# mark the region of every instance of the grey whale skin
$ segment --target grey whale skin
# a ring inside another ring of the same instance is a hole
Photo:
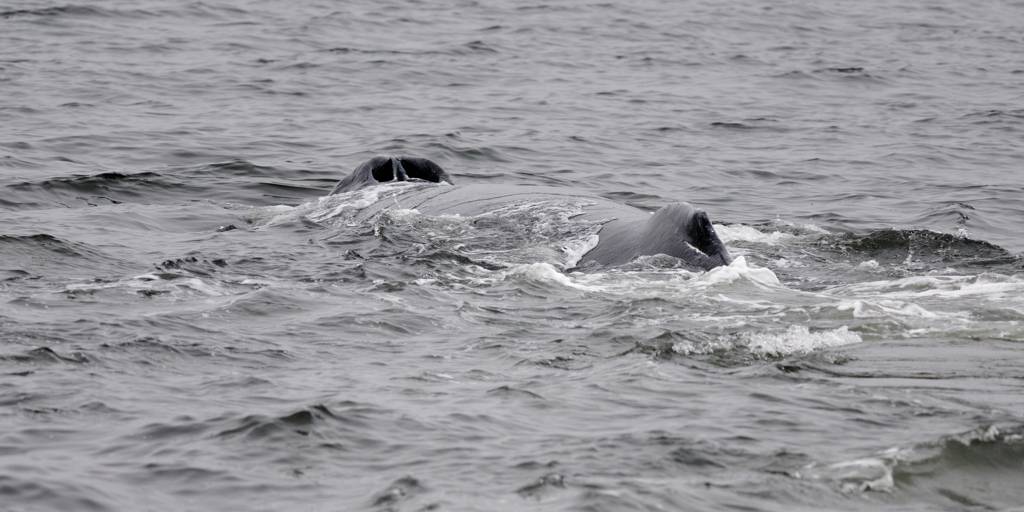
[[[598,244],[581,258],[579,266],[592,262],[605,266],[621,265],[643,255],[665,254],[679,258],[693,266],[708,270],[732,262],[728,251],[715,232],[706,213],[686,203],[680,202],[665,206],[653,213],[596,196],[576,194],[558,188],[523,186],[468,185],[462,186],[416,188],[393,199],[404,208],[411,208],[430,215],[450,214],[477,215],[518,200],[578,200],[584,203],[583,219],[602,222]],[[439,165],[425,158],[377,156],[363,163],[336,185],[331,194],[353,191],[380,183],[395,181],[422,181],[453,184],[451,177]],[[390,199],[367,208],[361,215],[367,217],[397,204]]]

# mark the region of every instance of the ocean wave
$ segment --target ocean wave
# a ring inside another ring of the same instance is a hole
[[[90,244],[67,240],[45,233],[29,235],[0,235],[0,266],[4,271],[13,273],[12,278],[36,278],[46,275],[62,275],[69,271],[78,272],[88,271],[94,277],[98,271],[116,271],[127,266],[126,262]]]
[[[872,232],[866,235],[847,235],[825,238],[817,245],[824,249],[888,264],[903,262],[907,264],[985,266],[1017,262],[1017,258],[1004,249],[992,243],[966,238],[952,234],[913,229],[909,230],[887,229]]]
[[[12,191],[0,197],[5,202],[11,203],[19,209],[58,207],[78,207],[117,204],[128,202],[165,202],[169,200],[178,200],[184,194],[199,194],[201,189],[175,177],[153,172],[144,171],[136,173],[106,172],[90,175],[75,175],[9,184],[5,187]]]
[[[812,464],[793,474],[798,478],[828,481],[845,493],[884,492],[906,497],[922,497],[933,504],[937,501],[944,506],[975,506],[993,510],[1019,505],[1024,496],[1024,491],[1016,484],[1024,473],[1024,429],[1018,425],[1001,426],[989,425],[961,433],[907,447],[894,447],[872,456],[829,464]]]

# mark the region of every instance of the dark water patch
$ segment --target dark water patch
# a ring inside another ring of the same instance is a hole
[[[20,354],[14,354],[0,355],[0,360],[18,363],[27,364],[64,363],[77,364],[84,364],[92,362],[83,352],[72,352],[65,355],[60,354],[48,347],[39,347]]]
[[[528,390],[515,388],[505,385],[494,388],[487,391],[488,395],[511,399],[522,398],[536,400],[544,400],[543,396]]]
[[[292,352],[284,349],[276,348],[252,348],[240,347],[232,345],[228,345],[224,347],[224,353],[239,356],[255,356],[264,360],[283,361],[295,359]]]
[[[189,440],[199,437],[214,427],[207,422],[198,421],[190,416],[179,416],[168,422],[151,423],[141,427],[131,435],[132,438],[149,442],[159,442],[176,439]]]
[[[728,129],[741,130],[747,130],[755,128],[747,124],[742,123],[738,122],[723,122],[718,121],[710,123],[711,127]]]
[[[14,391],[8,392],[0,392],[0,406],[8,407],[11,406],[21,406],[36,401],[43,401],[49,397],[38,393],[32,393],[16,389]],[[11,388],[15,387],[14,385],[5,383],[4,388]]]
[[[406,501],[426,492],[427,488],[417,479],[411,476],[405,476],[393,482],[386,488],[375,495],[371,500],[371,506],[390,510],[398,510],[394,508]],[[429,505],[418,510],[435,510]]]
[[[195,464],[181,463],[170,463],[150,462],[141,465],[136,473],[132,474],[132,479],[142,482],[159,482],[163,485],[172,484],[189,488],[194,488],[198,486],[209,486],[213,481],[221,485],[232,482],[240,482],[242,479],[234,475],[230,470],[212,469],[201,467]]]
[[[286,290],[279,290],[255,284],[247,286],[253,290],[244,294],[223,309],[224,311],[240,318],[284,318],[312,307],[316,304],[315,299],[302,297]]]
[[[22,279],[33,279],[38,276],[52,278],[73,272],[79,276],[84,274],[95,278],[99,272],[117,272],[127,267],[125,262],[85,243],[64,240],[48,234],[42,233],[31,235],[0,235],[0,270],[13,273],[11,277]]]
[[[181,172],[183,174],[195,176],[208,175],[219,177],[227,176],[242,177],[275,177],[280,175],[280,171],[273,167],[260,165],[244,160],[238,159],[208,164],[197,167],[190,168]]]
[[[24,279],[38,279],[42,276],[34,276],[28,271],[20,269],[0,269],[0,282],[7,281],[14,281]]]
[[[90,401],[77,406],[77,411],[84,413],[96,414],[98,415],[119,414],[124,412],[102,401]]]
[[[565,476],[562,473],[553,472],[542,475],[535,480],[515,490],[515,493],[525,498],[541,499],[548,493],[566,488]]]
[[[86,246],[83,244],[68,242],[48,234],[43,233],[32,235],[0,235],[0,247],[11,248],[18,248],[23,247],[43,249],[62,256],[77,257],[83,257],[87,250],[83,250]]]
[[[455,267],[459,267],[471,265],[493,271],[501,270],[507,268],[507,265],[483,259],[478,259],[446,249],[439,249],[409,255],[410,263],[417,266],[421,266],[426,269],[431,270],[446,270]]]
[[[964,114],[963,119],[971,120],[977,124],[999,123],[1008,121],[1019,122],[1024,119],[1024,109],[1012,109],[1008,110],[1000,109],[992,109]]]
[[[268,390],[272,392],[276,391],[276,385],[274,381],[265,378],[249,375],[251,376],[231,376],[219,377],[214,380],[202,383],[204,388],[215,388],[225,390],[248,389],[256,389],[260,388]]]
[[[865,68],[856,66],[839,66],[837,67],[829,67],[820,69],[813,71],[816,73],[831,74],[849,80],[859,80],[877,82],[883,81],[879,76],[869,73]]]
[[[0,502],[4,507],[13,504],[18,507],[9,510],[77,510],[95,512],[105,512],[117,509],[109,505],[105,493],[96,489],[70,482],[37,477],[33,475],[14,476],[0,474]]]
[[[25,141],[11,141],[9,142],[0,142],[0,147],[9,148],[7,149],[22,151],[26,151],[34,149],[34,147],[32,143]],[[6,61],[0,60],[0,62],[15,62],[13,61]],[[21,60],[16,62],[22,62]]]
[[[614,191],[601,194],[602,197],[621,203],[626,204],[650,211],[654,211],[664,205],[665,201],[663,197],[657,195],[631,191]]]
[[[585,358],[569,355],[558,355],[551,357],[547,357],[520,361],[516,365],[529,364],[542,367],[568,371],[577,371],[589,369],[593,367],[593,358]]]
[[[831,68],[827,68],[827,70],[832,72],[848,74],[857,73],[862,73],[865,71],[863,67],[833,67]]]
[[[171,272],[166,275],[162,273],[157,275],[166,279],[176,279],[181,275],[172,271],[181,271],[194,276],[207,277],[211,277],[217,273],[221,269],[230,265],[224,258],[214,258],[210,259],[193,256],[187,256],[185,257],[166,260],[156,266],[157,269],[164,272]]]
[[[143,290],[139,290],[135,291],[141,296],[146,297],[152,297],[160,295],[165,295],[171,292],[168,290],[159,290],[145,289]]]
[[[866,235],[849,234],[845,235],[823,237],[817,244],[820,249],[850,257],[876,260],[879,264],[896,265],[906,262],[929,266],[948,265],[975,267],[997,267],[1003,265],[1014,265],[1019,259],[1002,248],[988,242],[961,237],[955,235],[924,230],[909,230],[887,229],[872,232]]]
[[[102,17],[114,15],[118,12],[101,8],[84,5],[66,5],[64,6],[58,6],[30,9],[21,9],[0,11],[0,18],[9,19],[23,17],[29,18],[38,17]]]
[[[825,466],[812,464],[796,472],[800,477],[829,481],[845,493],[882,492],[889,494],[897,502],[930,503],[944,508],[949,507],[985,510],[1000,510],[1019,504],[1024,497],[1024,490],[1017,484],[1024,476],[1024,429],[1017,425],[1003,427],[989,426],[904,448],[887,450],[875,456]]]
[[[339,339],[358,339],[362,337],[373,339],[406,339],[427,332],[431,332],[437,329],[437,315],[432,313],[411,311],[403,307],[385,307],[366,312],[339,314],[318,318],[318,326],[343,329],[344,336]],[[376,284],[369,290],[372,292],[394,293],[405,289],[404,285],[393,282]]]
[[[225,21],[233,23],[237,23],[253,14],[247,9],[223,3],[211,3],[196,1],[184,4],[180,7],[172,10],[166,14],[178,16],[185,15],[202,20],[212,20]]]
[[[474,40],[456,47],[450,50],[450,53],[454,55],[481,54],[494,54],[499,53],[498,50],[486,42],[479,40]]]
[[[903,466],[898,464],[896,468],[904,470],[896,473],[898,482],[902,480],[912,486],[915,477],[934,474],[941,470],[937,465],[947,470],[973,470],[998,473],[1009,472],[1006,476],[1024,477],[1024,426],[982,427],[966,433],[947,437],[936,442],[918,446],[917,449],[928,452],[928,458]],[[1019,489],[1020,494],[1024,495],[1024,489]]]
[[[381,48],[358,48],[350,46],[339,46],[318,51],[344,55],[352,53],[353,54],[380,55],[423,56],[441,55],[457,53],[463,54],[473,52],[473,50],[465,46],[457,46],[450,50],[424,49],[403,49]],[[376,60],[370,62],[374,64],[389,64],[393,62],[386,60]]]
[[[568,188],[576,186],[576,178],[573,176],[574,172],[572,169],[554,169],[541,172],[532,170],[518,170],[511,173],[512,176],[525,177],[528,182],[563,188]],[[596,176],[595,178],[599,180],[612,179],[616,178],[617,176],[610,174]]]
[[[294,182],[270,182],[244,183],[244,188],[260,195],[263,201],[276,204],[293,204],[325,195],[330,191],[336,180],[328,178],[308,180],[304,185]]]
[[[58,327],[47,325],[19,324],[13,320],[0,317],[0,326],[4,327],[0,332],[0,343],[7,344],[17,344],[23,346],[57,346],[67,341],[67,335]]]
[[[716,129],[742,131],[759,131],[781,133],[790,131],[790,128],[780,122],[776,119],[765,117],[757,117],[753,118],[743,119],[739,121],[716,121],[709,124],[710,127]]]
[[[770,454],[761,454],[748,450],[732,440],[717,441],[711,436],[691,437],[661,430],[649,430],[598,437],[590,440],[587,444],[592,447],[586,457],[600,458],[603,453],[617,453],[622,454],[621,464],[629,464],[633,472],[643,475],[656,475],[669,478],[679,476],[706,479],[722,477],[727,478],[741,467],[757,472],[772,461]],[[589,461],[583,460],[592,464],[599,464],[596,460]]]
[[[244,160],[230,160],[230,161],[173,169],[167,172],[190,186],[181,192],[192,194],[192,198],[202,198],[218,201],[234,201],[255,206],[286,204],[295,205],[327,194],[342,175],[299,169],[285,169],[277,167],[260,165]],[[204,183],[202,188],[196,187],[195,183]],[[182,199],[184,194],[174,196]]]
[[[783,72],[773,76],[776,78],[780,78],[790,80],[820,80],[816,76],[812,74],[802,70],[792,70]]]
[[[359,257],[355,251],[347,252],[336,260],[327,263],[312,273],[301,271],[295,271],[295,277],[302,282],[330,284],[347,283],[366,283],[369,276],[363,263],[345,261],[354,259],[358,261]]]
[[[324,406],[314,406],[313,408],[300,410],[290,414],[278,417],[269,417],[261,415],[249,415],[237,421],[237,426],[218,432],[219,437],[232,437],[241,436],[252,439],[259,439],[282,434],[296,434],[302,436],[309,436],[312,428],[317,423],[322,424],[335,416]]]
[[[824,172],[819,171],[813,172],[802,171],[794,169],[787,169],[784,171],[774,171],[766,169],[731,169],[724,172],[727,174],[742,179],[749,179],[780,186],[801,185],[807,186],[815,182],[828,181],[833,181],[837,180],[837,176]]]
[[[39,113],[40,111],[34,108],[26,106],[0,106],[0,112],[7,112],[17,114],[24,114],[28,115],[35,114]]]
[[[254,414],[230,421],[227,428],[219,427],[215,435],[219,438],[243,438],[247,440],[264,442],[278,440],[311,438],[337,443],[343,447],[351,444],[361,446],[376,444],[376,440],[368,434],[373,428],[375,416],[382,412],[377,409],[352,402],[345,402],[334,406],[334,410],[321,403],[280,416],[270,416]]]
[[[703,471],[707,471],[726,468],[725,464],[715,459],[716,452],[720,451],[717,447],[710,443],[695,442],[691,440],[672,435],[659,433],[646,440],[644,444],[652,444],[667,450],[665,457],[674,464]]]
[[[819,351],[800,355],[787,357],[776,363],[774,367],[788,378],[799,378],[799,374],[804,370],[834,372],[830,367],[839,366],[843,366],[856,360],[848,354],[840,352]]]
[[[977,223],[980,214],[974,206],[968,203],[956,201],[930,208],[927,212],[918,217],[913,219],[913,223],[918,225],[925,224],[939,224],[944,223],[951,226],[961,228],[968,226],[971,223],[972,219]]]
[[[123,353],[139,364],[155,366],[163,365],[172,360],[184,358],[208,358],[218,356],[215,348],[206,343],[182,341],[169,341],[163,337],[157,336],[143,336],[120,342],[104,342],[99,345],[100,349],[110,353]]]
[[[663,330],[659,335],[641,340],[631,335],[622,335],[614,336],[610,339],[615,343],[620,344],[632,343],[633,346],[617,354],[620,357],[638,353],[647,355],[655,359],[664,360],[670,359],[679,355],[675,350],[676,343],[689,342],[687,334],[669,330]]]
[[[126,173],[116,172],[104,172],[93,175],[76,175],[46,179],[40,181],[9,184],[6,188],[14,192],[0,196],[0,201],[11,203],[21,208],[36,208],[58,206],[71,208],[76,207],[116,204],[127,202],[167,202],[169,194],[176,198],[201,190],[174,177],[152,172]]]
[[[481,146],[461,146],[453,144],[440,142],[431,142],[426,145],[430,153],[442,155],[439,159],[440,161],[448,160],[495,163],[496,162],[511,162],[515,160],[502,149],[497,147]],[[398,149],[394,147],[391,151]]]
[[[697,331],[684,331],[664,329],[652,336],[641,334],[622,334],[612,337],[611,341],[618,344],[632,344],[633,346],[615,355],[619,357],[635,354],[643,354],[656,360],[670,360],[676,358],[695,360],[726,368],[751,365],[772,357],[771,355],[760,355],[750,352],[742,341],[741,334],[725,334]]]

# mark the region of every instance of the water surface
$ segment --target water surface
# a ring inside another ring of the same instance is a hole
[[[1023,300],[1024,5],[1019,2],[806,3],[708,2],[367,2],[153,2],[54,3],[16,0],[0,8],[0,504],[3,510],[855,510],[1003,510],[1024,503]],[[706,208],[737,259],[731,266],[695,274],[668,256],[645,257],[619,268],[573,270],[595,227],[572,219],[580,204],[518,202],[474,217],[427,216],[393,199],[407,188],[445,185],[401,184],[327,197],[334,183],[362,161],[380,153],[433,158],[461,183],[558,187],[652,210],[676,200]]]

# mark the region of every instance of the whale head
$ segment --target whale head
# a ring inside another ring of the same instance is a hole
[[[655,212],[647,223],[641,239],[648,244],[640,250],[646,253],[662,253],[674,255],[705,269],[731,264],[732,259],[727,249],[716,233],[706,212],[682,201],[665,206]]]
[[[705,211],[701,210],[695,210],[687,225],[687,234],[690,239],[690,244],[703,253],[708,256],[709,260],[715,264],[714,266],[728,265],[732,262],[732,258],[729,253],[725,245],[720,239],[715,231],[709,218]]]

